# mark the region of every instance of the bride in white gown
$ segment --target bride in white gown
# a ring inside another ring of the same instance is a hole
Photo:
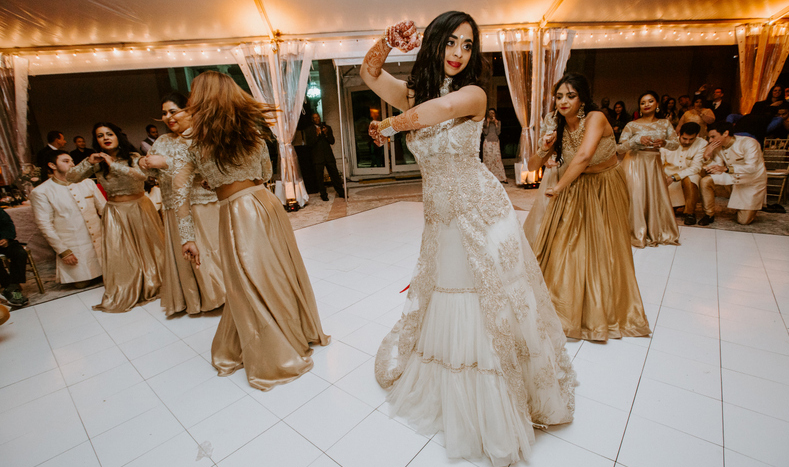
[[[420,255],[403,316],[383,342],[376,357],[375,376],[382,387],[391,389],[388,396],[392,414],[402,416],[424,434],[444,430],[448,457],[488,457],[495,467],[506,466],[526,457],[534,440],[533,426],[567,423],[573,419],[575,375],[564,347],[566,340],[539,268],[504,188],[477,158],[481,131],[488,101],[480,85],[485,72],[476,22],[464,12],[446,12],[430,22],[408,83],[398,80],[381,69],[392,46],[407,52],[419,46],[420,39],[412,22],[403,22],[391,27],[366,55],[360,75],[374,92],[405,113],[370,125],[370,134],[379,145],[398,131],[408,131],[406,139],[422,170],[425,224]]]

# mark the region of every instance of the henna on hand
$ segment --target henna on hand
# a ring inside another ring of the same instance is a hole
[[[390,118],[392,128],[398,132],[421,129],[426,127],[429,125],[424,125],[419,122],[419,117],[416,106],[399,115]]]
[[[385,33],[385,37],[387,44],[400,50],[405,53],[406,53],[420,46],[421,44],[421,37],[418,33],[414,22],[409,20],[410,21],[402,21],[392,26],[388,27]]]
[[[368,131],[369,136],[372,138],[374,143],[379,147],[383,146],[387,141],[387,137],[381,134],[379,126],[383,122],[377,121],[371,121]]]
[[[383,65],[392,48],[386,44],[386,40],[382,38],[376,42],[366,55],[364,59],[364,64],[366,64],[368,73],[374,78],[378,78],[381,74]]]

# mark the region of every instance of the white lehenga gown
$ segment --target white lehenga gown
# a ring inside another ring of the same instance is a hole
[[[447,456],[473,458],[488,456],[495,467],[509,465],[528,455],[534,439],[533,426],[567,423],[573,419],[575,375],[564,347],[566,340],[538,265],[503,187],[492,173],[480,162],[477,153],[482,123],[459,118],[407,134],[407,144],[417,158],[422,172],[425,222],[420,255],[403,316],[383,342],[376,357],[376,378],[383,388],[392,387],[388,397],[392,414],[402,416],[424,433],[445,431]]]

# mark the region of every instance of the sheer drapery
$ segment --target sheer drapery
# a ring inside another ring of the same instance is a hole
[[[740,113],[744,114],[749,113],[754,103],[767,98],[772,87],[778,78],[789,53],[789,31],[785,23],[774,24],[750,24],[739,26],[735,29],[739,53],[741,97],[740,102]]]
[[[302,207],[309,200],[300,172],[296,153],[292,144],[306,91],[314,46],[307,41],[288,41],[275,44],[243,44],[235,48],[233,52],[244,74],[254,97],[262,102],[275,105],[278,109],[277,120],[273,130],[278,139],[279,151],[279,170],[282,190],[277,193],[284,205],[296,202]]]
[[[563,76],[570,53],[571,48],[575,35],[575,31],[569,30],[562,28],[553,28],[542,31],[543,40],[542,45],[542,73],[537,75],[537,79],[541,81],[539,88],[542,90],[542,105],[541,114],[536,121],[542,121],[541,117],[552,110],[554,100],[552,90],[555,83]]]
[[[539,61],[534,59],[539,56],[539,32],[532,29],[513,29],[500,31],[499,36],[501,46],[506,78],[516,115],[522,128],[519,144],[519,160],[525,164],[530,156],[536,149],[535,129],[540,116],[541,106],[533,104],[541,101],[539,89],[535,85],[540,66]],[[516,173],[516,183],[520,175]]]
[[[28,60],[6,54],[0,54],[0,167],[2,177],[6,184],[13,183],[17,176],[22,163],[30,162],[27,150],[27,106]]]

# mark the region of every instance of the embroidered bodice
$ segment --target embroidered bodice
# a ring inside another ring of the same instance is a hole
[[[100,164],[90,164],[88,158],[85,159],[76,166],[70,169],[66,176],[67,180],[72,183],[76,183],[86,179],[95,173],[99,182],[105,191],[108,197],[130,195],[136,194],[144,192],[144,182],[148,177],[138,166],[140,155],[136,153],[131,153],[132,161],[132,166],[129,166],[127,162],[119,159],[110,164],[110,168],[109,173],[105,173],[101,168]]]
[[[175,134],[167,134],[158,137],[148,153],[165,156],[167,161],[167,169],[150,169],[149,174],[157,178],[161,187],[163,209],[177,209],[187,202],[191,205],[212,203],[218,201],[215,192],[203,188],[201,176],[188,177],[194,179],[189,186],[185,182],[188,172],[193,171],[193,164],[189,149],[191,143],[189,139]]]
[[[665,119],[660,119],[649,123],[641,123],[634,121],[629,122],[625,127],[620,136],[617,152],[623,154],[630,150],[657,150],[657,148],[646,147],[641,144],[641,140],[643,136],[648,136],[654,139],[662,139],[666,141],[665,149],[670,150],[676,150],[679,146],[679,140],[676,132],[669,121]]]
[[[200,172],[212,189],[238,181],[253,180],[261,180],[265,182],[271,179],[273,172],[268,150],[266,144],[262,144],[256,153],[252,154],[246,162],[238,166],[229,165],[221,171],[213,159],[204,156],[200,157],[195,154],[196,169]]]
[[[454,219],[484,208],[495,220],[506,214],[511,205],[504,189],[496,178],[481,162],[478,155],[483,121],[475,122],[469,118],[459,118],[445,121],[433,126],[409,132],[405,138],[408,146],[417,159],[423,179],[423,202],[426,222],[441,222],[448,224]],[[448,81],[441,89],[442,96],[449,92]]]
[[[572,131],[566,126],[563,131],[562,146],[562,152],[563,166],[567,166],[575,156],[581,145],[585,132],[585,118],[581,118],[579,126],[576,130]],[[595,151],[588,163],[590,167],[604,162],[614,155],[617,149],[616,142],[613,133],[608,136],[603,136],[599,142]]]

